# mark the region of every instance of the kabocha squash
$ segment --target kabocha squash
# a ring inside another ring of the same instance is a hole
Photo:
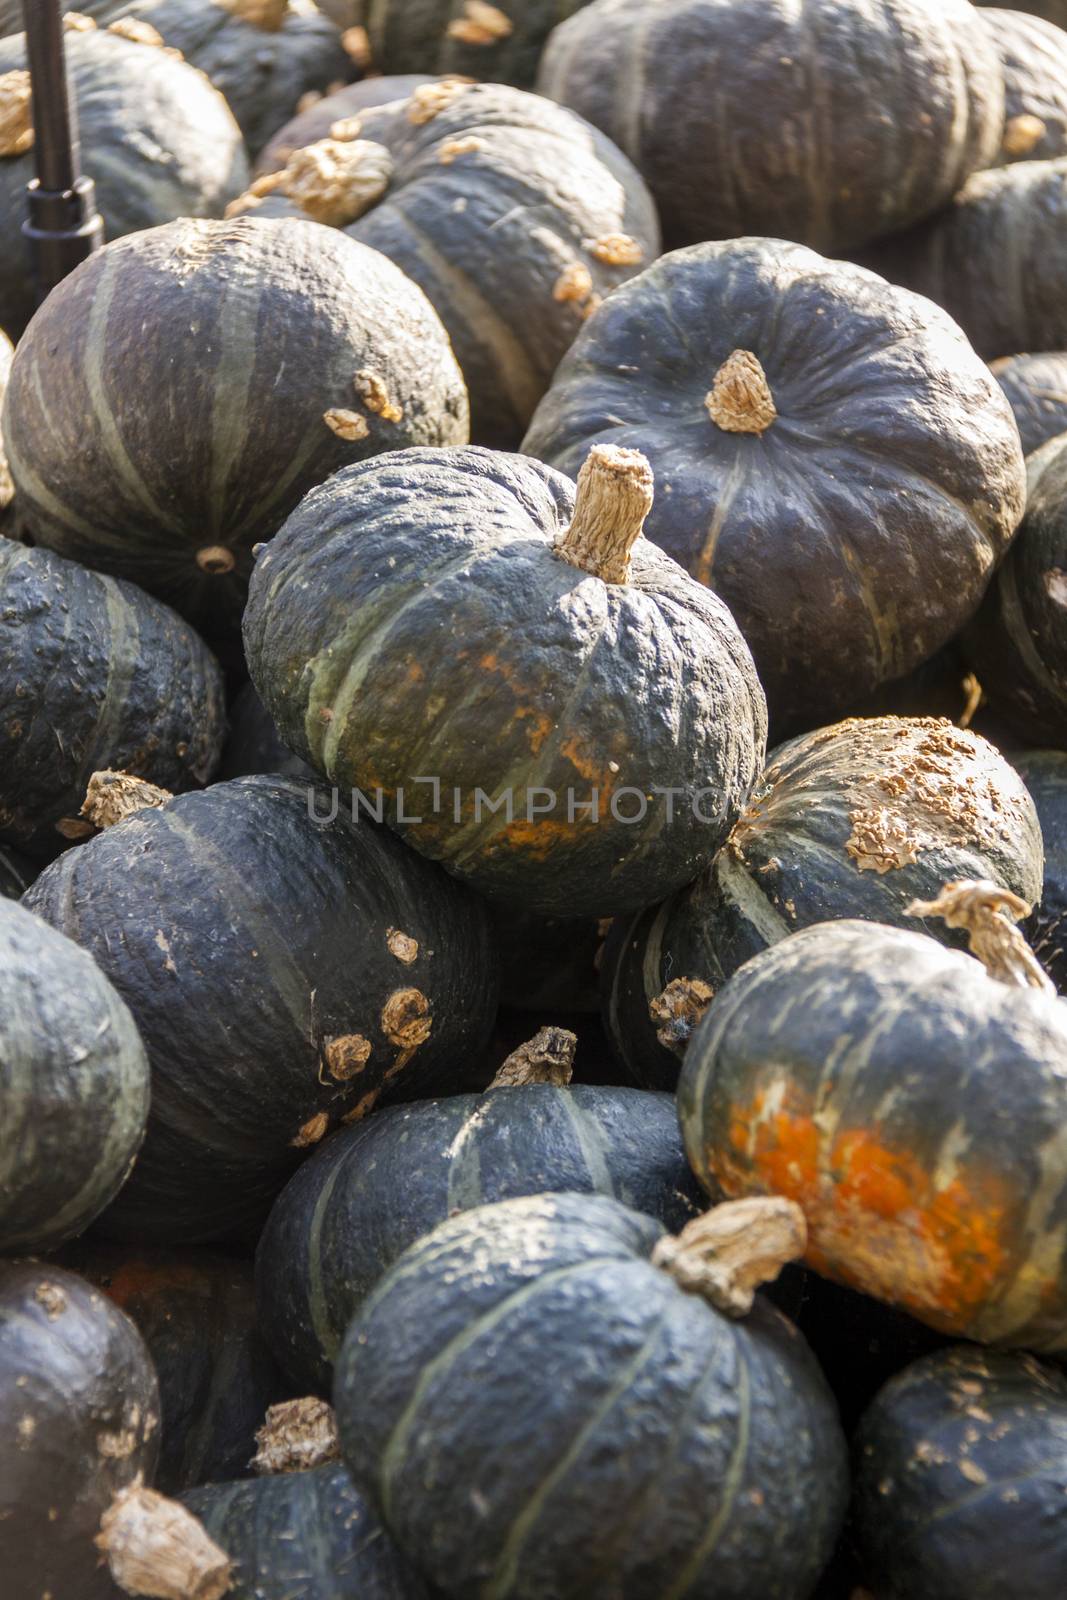
[[[1067,34],[1062,29],[1023,10],[991,9],[985,13],[1001,62],[1005,83],[1005,119],[999,163],[1054,158],[1067,154]]]
[[[680,1119],[690,1160],[700,1180],[735,1196],[772,1192],[793,1198],[804,1208],[809,1228],[808,1264],[825,1275],[900,1307],[942,1333],[1047,1351],[1067,1348],[1067,1269],[1060,1220],[1067,1197],[1067,1076],[1067,1010],[1054,994],[992,979],[973,958],[919,934],[869,923],[842,920],[809,927],[753,959],[722,989],[690,1040],[679,1084]],[[998,909],[1006,901],[1017,916],[1023,903],[989,886],[952,886],[944,908],[974,922],[988,952],[1022,972],[1014,981],[1037,982],[1041,970]]]
[[[241,134],[223,97],[199,72],[159,50],[101,30],[67,33],[65,43],[71,86],[77,105],[83,164],[95,181],[97,202],[110,239],[168,222],[175,217],[217,217],[247,183],[248,165]],[[20,335],[35,310],[35,291],[21,227],[26,215],[26,186],[35,175],[29,102],[24,99],[5,124],[10,136],[0,147],[0,325],[13,340]],[[0,100],[17,95],[27,60],[23,35],[0,39]]]
[[[345,464],[403,445],[461,443],[467,436],[467,396],[444,330],[419,289],[385,258],[333,229],[244,217],[227,223],[182,220],[103,247],[53,292],[15,353],[3,424],[21,514],[37,542],[141,584],[213,635],[237,626],[254,544],[269,537],[308,489]],[[363,396],[372,378],[390,404],[375,411]]]
[[[259,181],[243,203],[262,215],[302,215],[346,227],[351,236],[387,255],[426,292],[449,334],[471,397],[472,436],[478,444],[515,448],[560,360],[598,301],[659,254],[659,232],[654,206],[639,174],[609,140],[567,110],[515,89],[450,81],[426,84],[406,100],[365,110],[331,137],[293,155],[284,173]],[[254,192],[275,185],[266,196]]]
[[[129,1010],[93,960],[69,940],[8,898],[0,898],[0,1127],[0,1253],[48,1251],[86,1228],[115,1195],[128,1173],[143,1138],[149,1098],[149,1063]]]
[[[175,792],[208,782],[218,763],[226,727],[221,672],[210,651],[182,618],[129,583],[102,576],[50,552],[0,539],[0,837],[36,855],[52,856],[66,839],[92,832],[80,813],[91,775],[101,769],[125,770]]]
[[[1053,438],[1067,432],[1067,353],[1051,352],[1002,358],[992,363],[991,368],[1012,407],[1020,433],[1024,454],[1029,455]]]
[[[958,330],[937,309],[851,264],[827,261],[800,245],[752,239],[696,246],[667,256],[609,297],[571,347],[533,420],[522,449],[572,474],[596,441],[645,450],[655,473],[658,490],[646,533],[725,599],[750,644],[778,733],[811,723],[921,664],[970,618],[1023,512],[1024,474],[1018,434],[1005,398]]]
[[[257,1224],[297,1163],[332,1126],[364,1116],[387,1091],[417,1096],[447,1082],[451,1064],[481,1051],[493,1019],[495,976],[484,911],[465,891],[363,816],[356,822],[342,808],[330,824],[311,819],[330,815],[330,797],[292,779],[261,777],[234,780],[135,814],[53,863],[31,887],[25,902],[92,952],[130,1006],[146,1044],[152,1068],[152,1106],[146,1141],[133,1176],[99,1225],[114,1237],[161,1243],[225,1237]]]
[[[639,535],[653,495],[648,463],[637,452],[602,447],[590,453],[577,486],[537,461],[483,450],[406,452],[342,473],[307,497],[256,564],[243,628],[250,672],[287,745],[345,790],[356,787],[412,845],[489,894],[550,916],[602,915],[642,904],[691,878],[727,835],[759,770],[765,736],[763,696],[747,648],[725,606]]]
[[[221,779],[272,773],[313,783],[317,781],[312,769],[283,745],[274,723],[253,685],[247,682],[236,696],[230,709],[228,737],[222,753],[218,774]]]
[[[558,1195],[509,1200],[450,1219],[404,1255],[348,1330],[337,1370],[335,1401],[343,1453],[358,1485],[372,1495],[397,1542],[448,1595],[610,1596],[800,1600],[809,1594],[832,1549],[848,1490],[843,1437],[825,1380],[793,1327],[752,1291],[802,1245],[795,1208],[774,1200],[753,1213],[723,1207],[673,1239],[656,1222],[601,1196]]]
[[[553,31],[538,74],[539,91],[576,109],[615,140],[643,173],[655,197],[670,246],[748,234],[773,234],[829,251],[843,251],[929,215],[950,200],[971,172],[993,163],[1003,126],[1003,81],[995,47],[965,0],[877,0],[865,5],[842,5],[836,0],[719,0],[598,0]]]
[[[907,909],[914,899],[932,899],[946,880],[992,879],[1034,904],[1042,891],[1042,839],[1035,807],[1017,773],[984,738],[938,719],[885,717],[850,720],[798,738],[774,752],[750,803],[716,860],[696,880],[662,903],[616,923],[609,934],[603,966],[604,1023],[614,1049],[633,1080],[655,1087],[673,1088],[689,1033],[712,997],[745,961],[803,927],[834,917],[908,926]],[[935,919],[927,931],[946,942],[962,942]]]
[[[140,1476],[151,1479],[158,1445],[159,1401],[156,1379],[147,1350],[132,1323],[97,1290],[72,1273],[38,1262],[0,1262],[0,1465],[0,1524],[3,1528],[4,1587],[13,1600],[34,1600],[48,1593],[55,1600],[116,1600],[116,1592],[95,1544],[103,1517],[117,1496]]]
[[[1067,811],[1067,753],[1055,749],[1025,753],[1012,759],[1021,774],[1034,801],[1040,822],[1044,844],[1044,879],[1040,897],[1027,924],[1027,936],[1043,966],[1062,993],[1067,989]]]
[[[435,80],[425,75],[412,74],[366,78],[333,91],[307,106],[274,132],[258,156],[253,169],[254,176],[260,177],[283,169],[294,153],[331,136],[336,125],[357,116],[370,107],[408,99],[416,89]]]
[[[550,1027],[506,1061],[494,1085],[482,1095],[463,1095],[383,1109],[360,1126],[340,1132],[297,1172],[275,1204],[257,1251],[257,1294],[264,1335],[298,1387],[326,1390],[345,1329],[383,1274],[409,1246],[454,1213],[520,1195],[562,1191],[606,1194],[677,1229],[702,1208],[688,1168],[671,1097],[631,1089],[569,1085],[574,1036]]]
[[[1067,1525],[1062,1514],[1067,1485],[1067,1381],[1061,1372],[1024,1355],[998,1354],[959,1346],[917,1362],[885,1387],[870,1409],[856,1438],[856,1486],[853,1519],[868,1582],[884,1600],[1045,1600],[1061,1592],[1067,1561]]]

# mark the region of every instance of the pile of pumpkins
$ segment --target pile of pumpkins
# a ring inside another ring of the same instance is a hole
[[[109,241],[36,306],[18,232],[35,149],[21,5],[0,1],[0,1551],[6,1600],[1062,1600],[1067,1572],[1067,891],[1067,3],[1041,0],[1020,11],[929,0],[81,0],[63,7],[71,84]]]

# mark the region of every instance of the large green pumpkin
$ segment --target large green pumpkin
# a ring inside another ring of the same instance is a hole
[[[1067,34],[1061,28],[1021,10],[990,9],[986,18],[1001,61],[1005,82],[1005,121],[1000,154],[1000,164],[1023,160],[1050,159],[1067,154]]]
[[[1024,454],[1028,456],[1050,440],[1067,431],[1067,352],[1047,352],[1002,358],[993,362],[991,368],[1012,407],[1020,433]]]
[[[952,323],[927,303],[850,264],[826,260],[801,246],[749,238],[673,252],[612,294],[573,343],[532,422],[522,448],[572,475],[596,441],[639,448],[650,458],[658,487],[646,533],[725,599],[751,646],[778,734],[818,723],[883,682],[905,675],[934,653],[972,615],[1023,511],[1024,464],[1011,411],[990,373]]]

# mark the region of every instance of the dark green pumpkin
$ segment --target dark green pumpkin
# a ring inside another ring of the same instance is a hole
[[[764,739],[763,698],[747,648],[724,605],[640,536],[629,565],[608,582],[601,576],[638,531],[651,492],[647,463],[633,452],[602,452],[583,469],[585,489],[534,460],[472,448],[464,451],[410,451],[340,473],[306,499],[256,563],[243,629],[250,672],[287,745],[344,790],[356,787],[413,846],[485,892],[549,916],[595,916],[641,905],[690,879],[728,833],[759,769]],[[589,542],[584,571],[554,549],[564,539]]]
[[[92,959],[68,939],[7,898],[0,898],[0,1189],[0,1253],[48,1251],[85,1229],[112,1199],[127,1176],[143,1139],[149,1099],[149,1070],[145,1050],[127,1006]]]
[[[797,1201],[809,1223],[806,1262],[827,1277],[864,1291],[953,1336],[1046,1350],[1067,1350],[1067,1259],[1061,1221],[1067,1201],[1067,1007],[1052,994],[995,981],[973,958],[917,933],[859,921],[837,921],[807,928],[752,959],[720,992],[690,1040],[679,1084],[679,1110],[686,1147],[698,1178],[732,1197],[772,1193]]]
[[[856,1480],[853,1520],[867,1582],[881,1600],[1041,1600],[1060,1594],[1067,1566],[1067,1377],[1025,1355],[995,1354],[966,1345],[918,1361],[886,1386],[868,1411],[855,1443]]]
[[[847,1495],[843,1437],[826,1383],[796,1330],[762,1298],[741,1321],[725,1316],[649,1260],[663,1233],[660,1224],[601,1196],[558,1195],[508,1200],[449,1220],[403,1255],[351,1326],[338,1363],[334,1397],[344,1455],[358,1485],[374,1498],[390,1532],[433,1582],[455,1597],[581,1595],[591,1600],[729,1596],[736,1600],[802,1600],[829,1558]]]
[[[1024,474],[1018,434],[1005,398],[958,330],[932,307],[850,264],[825,260],[799,245],[754,239],[698,246],[668,255],[610,297],[571,347],[535,416],[522,449],[571,474],[598,440],[642,449],[656,472],[657,495],[647,534],[724,598],[751,646],[778,735],[818,721],[929,658],[972,614],[1023,512]]]
[[[408,1247],[454,1213],[520,1195],[564,1191],[607,1194],[677,1230],[702,1208],[683,1150],[672,1099],[632,1089],[538,1083],[494,1088],[483,1095],[465,1095],[389,1108],[333,1138],[296,1173],[272,1209],[257,1252],[257,1294],[264,1334],[298,1388],[327,1391],[345,1329],[381,1277]]]
[[[37,542],[136,582],[168,601],[210,635],[237,627],[254,545],[272,534],[308,489],[347,463],[405,445],[462,442],[467,434],[467,396],[444,330],[419,289],[381,255],[330,229],[246,217],[230,222],[179,221],[104,247],[55,290],[15,354],[3,424],[21,515]],[[377,375],[403,417],[394,422],[364,411],[354,380],[360,370]]]
[[[337,123],[358,115],[371,107],[409,98],[414,90],[434,80],[427,75],[409,75],[369,77],[335,90],[306,107],[274,132],[258,156],[252,171],[256,177],[282,170],[294,152],[328,137]]]
[[[1025,9],[989,9],[986,19],[1001,61],[1005,83],[1005,120],[999,164],[1023,160],[1050,159],[1067,155],[1067,32],[1045,20],[1028,14]]]
[[[775,751],[745,813],[711,866],[672,897],[630,919],[618,919],[609,935],[603,965],[604,1022],[615,1051],[634,1081],[663,1089],[675,1084],[692,1014],[683,1009],[676,1029],[656,1003],[671,982],[695,980],[714,993],[748,959],[803,927],[837,917],[915,927],[904,911],[914,899],[932,899],[946,881],[992,879],[1034,904],[1042,891],[1042,841],[1037,812],[1019,776],[988,741],[941,719],[888,717],[851,720],[801,737]],[[936,920],[926,930],[948,944],[962,941]]]
[[[1042,964],[1062,993],[1067,989],[1067,811],[1067,753],[1056,750],[1041,750],[1012,757],[1013,763],[1020,772],[1035,803],[1044,841],[1044,878],[1042,891],[1027,925],[1027,936]]]
[[[94,1543],[102,1517],[116,1495],[141,1475],[150,1482],[158,1449],[159,1394],[151,1359],[133,1324],[104,1295],[76,1275],[49,1263],[0,1262],[0,1438],[0,1519],[5,1593],[13,1600],[115,1600],[118,1595]]]
[[[948,201],[970,173],[994,161],[1003,121],[1003,82],[995,49],[965,0],[879,0],[862,6],[815,0],[799,7],[790,0],[598,0],[555,30],[543,58],[537,82],[541,92],[574,108],[613,138],[643,173],[655,197],[670,247],[738,235],[766,235],[797,240],[828,252],[843,251],[930,214]]]
[[[143,1035],[152,1067],[152,1107],[145,1146],[130,1182],[100,1224],[112,1236],[153,1244],[225,1237],[257,1223],[300,1159],[333,1125],[365,1114],[387,1090],[411,1098],[447,1083],[454,1063],[480,1054],[491,1026],[495,1002],[495,973],[484,910],[457,885],[364,817],[313,822],[330,814],[329,796],[281,776],[240,779],[139,812],[53,863],[30,889],[25,902],[92,952],[128,1003]]]
[[[311,768],[283,745],[273,720],[263,704],[253,684],[248,681],[239,691],[230,708],[228,737],[222,753],[218,775],[222,780],[252,775],[273,773],[314,783],[316,779]]]
[[[77,103],[83,165],[96,184],[96,197],[110,240],[167,222],[176,217],[217,217],[247,183],[248,165],[241,134],[224,99],[201,74],[157,49],[100,31],[66,33],[65,42],[71,86]],[[26,186],[35,174],[33,150],[0,160],[0,326],[15,340],[21,333],[35,310],[35,291],[21,228],[26,212]],[[0,40],[0,75],[26,68],[25,38],[20,34]]]
[[[38,856],[52,857],[66,838],[91,829],[78,817],[90,777],[99,770],[125,771],[175,792],[207,783],[218,765],[226,724],[221,673],[213,656],[187,622],[131,584],[103,576],[47,551],[0,539],[0,838]]]
[[[992,363],[991,368],[1012,407],[1020,433],[1024,454],[1029,455],[1051,439],[1067,431],[1067,353],[1051,352],[1002,358]]]

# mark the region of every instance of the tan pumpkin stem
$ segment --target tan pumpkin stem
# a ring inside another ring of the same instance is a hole
[[[507,1057],[489,1085],[488,1090],[534,1084],[551,1084],[557,1086],[566,1086],[571,1082],[577,1045],[576,1034],[561,1028],[546,1025],[531,1040],[520,1046]]]
[[[606,444],[593,445],[578,475],[574,509],[570,526],[554,546],[555,554],[572,565],[601,578],[604,582],[624,584],[628,577],[631,551],[640,534],[653,502],[654,480],[649,462],[639,451]]]
[[[209,1536],[200,1521],[182,1505],[144,1487],[139,1477],[134,1484],[119,1493],[103,1515],[96,1545],[106,1557],[113,1581],[128,1594],[163,1600],[220,1600],[232,1586],[232,1565],[226,1554]]]
[[[266,32],[276,32],[282,28],[289,14],[289,0],[214,0],[214,3],[237,18]]]
[[[104,829],[115,825],[141,810],[161,807],[173,797],[170,791],[124,772],[104,770],[91,775],[80,814],[97,828]]]
[[[1008,120],[1004,129],[1002,145],[1005,154],[1016,159],[1027,155],[1040,143],[1047,133],[1046,123],[1039,117],[1030,113],[1022,113]]]
[[[712,387],[705,398],[705,406],[713,422],[724,431],[760,435],[770,427],[778,414],[762,363],[752,352],[735,349],[716,373]]]
[[[330,226],[344,227],[355,221],[376,203],[388,188],[394,169],[393,157],[384,146],[371,141],[324,139],[293,153],[286,166],[279,187],[314,220]]]
[[[29,70],[16,69],[0,75],[0,157],[12,157],[24,154],[32,147],[34,139],[32,120],[32,94]]]
[[[1010,986],[1041,989],[1055,995],[1055,986],[1044,971],[1021,932],[1014,924],[1029,915],[1031,908],[1019,896],[988,880],[964,880],[946,884],[934,901],[913,901],[904,911],[908,917],[938,917],[950,927],[966,931],[970,950],[984,965],[990,977]]]
[[[714,996],[714,990],[703,980],[681,977],[671,981],[658,996],[649,1003],[650,1020],[656,1025],[658,1043],[679,1055],[683,1054],[693,1030],[704,1015]]]
[[[249,1464],[257,1474],[272,1475],[304,1471],[340,1459],[340,1449],[336,1419],[332,1407],[319,1397],[310,1396],[273,1405],[268,1409],[264,1423],[255,1435],[257,1451]]]
[[[687,1224],[678,1236],[666,1235],[657,1242],[651,1258],[652,1264],[668,1272],[685,1291],[701,1295],[718,1310],[732,1317],[742,1317],[751,1310],[756,1288],[775,1279],[785,1264],[801,1256],[808,1245],[805,1215],[795,1202],[775,1195],[725,1202]]]
[[[206,574],[222,576],[232,571],[236,563],[234,553],[228,547],[220,545],[208,545],[196,550],[196,562],[200,570]]]

